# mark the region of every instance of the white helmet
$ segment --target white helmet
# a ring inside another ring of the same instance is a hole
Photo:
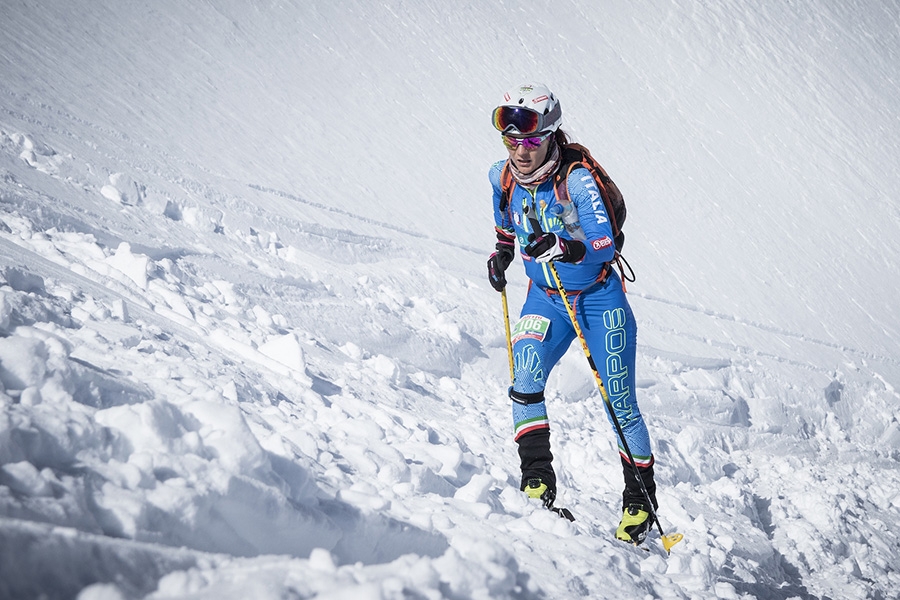
[[[504,94],[503,101],[493,112],[493,123],[495,128],[504,133],[529,134],[541,132],[556,131],[560,127],[562,114],[560,104],[551,90],[545,84],[525,84],[514,87]]]

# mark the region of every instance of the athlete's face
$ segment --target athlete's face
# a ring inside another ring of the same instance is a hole
[[[552,135],[548,135],[536,146],[529,141],[536,139],[532,136],[528,136],[526,140],[509,136],[504,136],[504,143],[508,150],[510,159],[516,167],[522,174],[527,175],[531,173],[545,162],[549,149]]]

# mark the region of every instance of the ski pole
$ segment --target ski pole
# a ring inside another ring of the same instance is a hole
[[[667,536],[663,531],[652,502],[629,447],[618,419],[600,374],[591,354],[590,350],[577,319],[574,309],[570,302],[566,291],[552,262],[548,262],[547,264],[565,306],[568,315],[590,366],[604,403],[613,423],[624,450],[647,502],[649,511],[657,526],[665,551],[669,554],[672,547],[683,539],[683,534],[677,533]],[[536,236],[543,235],[543,231],[538,220],[532,217],[529,221]]]
[[[510,382],[514,384],[514,362],[510,328],[508,304],[506,290],[505,286],[501,292],[506,339],[510,374]]]
[[[664,533],[647,490],[626,440],[622,429],[603,382],[577,320],[574,310],[569,301],[566,291],[562,285],[555,267],[551,261],[548,265],[575,331],[594,376],[607,410],[611,416],[616,430],[644,496],[647,501],[648,508],[658,528],[664,548],[668,554],[671,548],[683,538],[682,534],[676,533],[668,536]]]

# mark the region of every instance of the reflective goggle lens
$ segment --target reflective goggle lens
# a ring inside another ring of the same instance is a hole
[[[515,129],[519,134],[529,134],[538,131],[540,123],[540,114],[530,109],[519,107],[502,106],[495,109],[493,113],[493,125],[498,131],[505,132],[511,129]]]
[[[517,138],[506,135],[502,136],[504,144],[508,149],[512,150],[521,145],[530,150],[538,148],[553,132],[548,132],[543,135],[525,138]]]

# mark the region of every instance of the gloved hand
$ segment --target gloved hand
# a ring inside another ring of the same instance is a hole
[[[506,285],[505,271],[514,259],[515,247],[515,235],[513,231],[498,227],[495,229],[497,237],[496,251],[490,257],[487,262],[489,282],[496,291],[502,292]]]
[[[534,258],[538,263],[544,263],[555,261],[575,263],[579,261],[584,257],[586,249],[583,243],[577,240],[566,240],[553,233],[545,233],[537,237],[533,234],[529,235],[529,243],[524,249],[525,253]]]
[[[496,291],[502,292],[507,283],[505,276],[505,271],[514,259],[514,251],[512,247],[508,246],[502,246],[498,243],[498,249],[489,258],[487,262],[489,282]]]

